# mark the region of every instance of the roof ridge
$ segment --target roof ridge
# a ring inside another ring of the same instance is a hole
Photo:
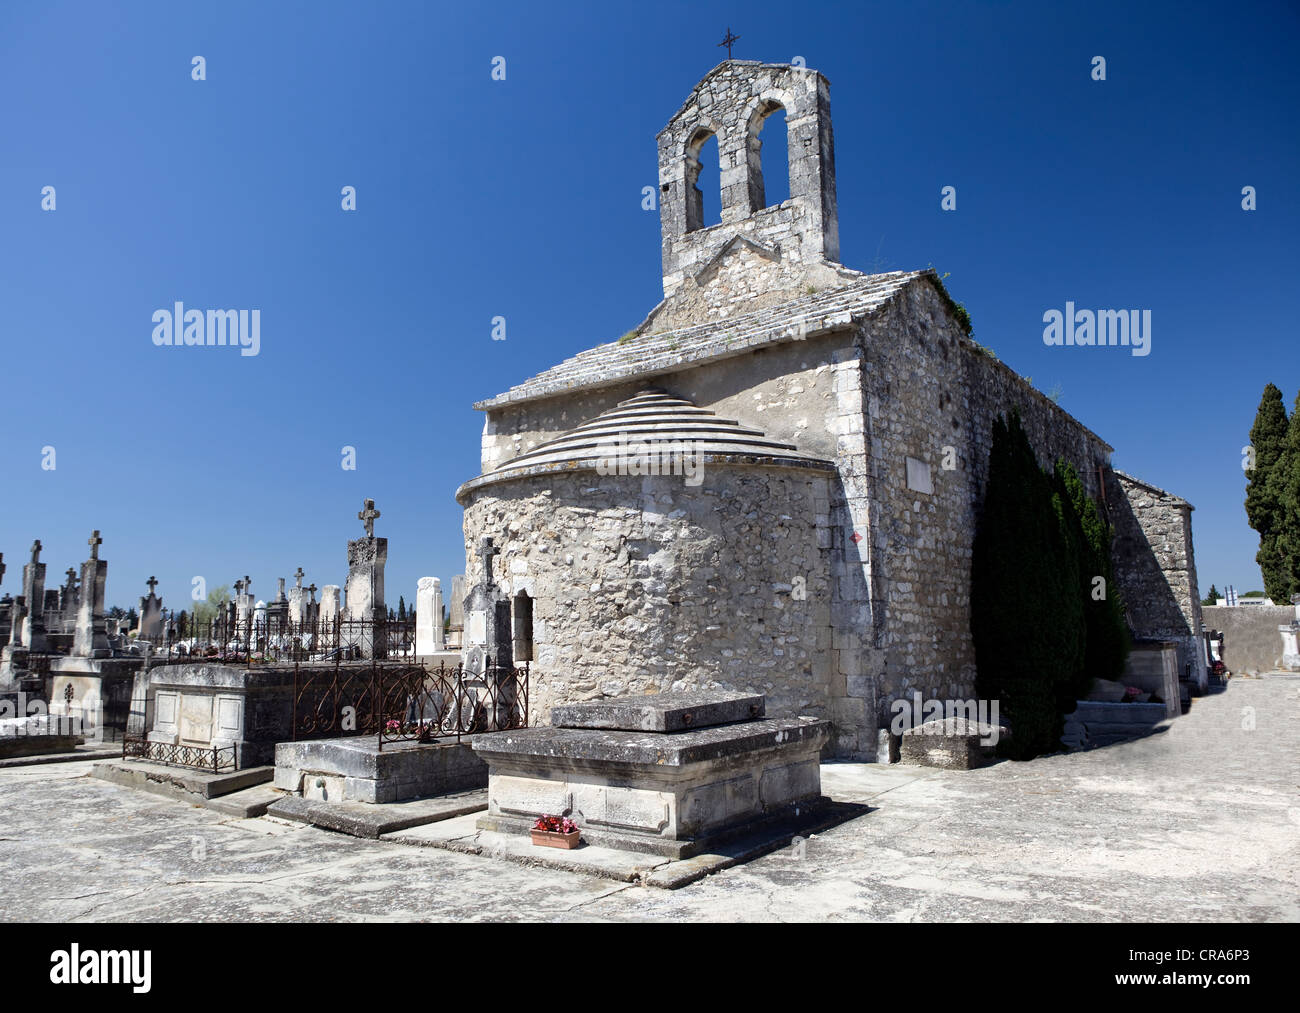
[[[846,284],[743,313],[727,319],[638,334],[628,340],[620,339],[584,349],[500,394],[473,405],[480,410],[553,396],[562,393],[668,372],[677,367],[706,362],[739,354],[754,347],[789,340],[800,340],[874,313],[907,285],[935,272],[929,268],[915,271],[897,271],[859,277]],[[683,351],[678,345],[694,346]]]

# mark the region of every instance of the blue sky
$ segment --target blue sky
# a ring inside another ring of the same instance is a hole
[[[1295,312],[1300,14],[1296,5],[941,3],[587,5],[383,3],[9,3],[0,6],[0,370],[3,589],[16,594],[32,538],[43,540],[51,583],[86,556],[90,529],[103,530],[109,603],[131,604],[153,572],[167,606],[185,607],[195,574],[213,587],[249,573],[261,598],[300,564],[315,584],[342,583],[363,497],[376,499],[389,549],[388,596],[413,598],[417,578],[459,573],[465,557],[455,487],[477,473],[482,416],[470,405],[637,324],[661,296],[658,215],[641,209],[641,187],[656,184],[655,134],[724,53],[715,45],[729,25],[739,36],[736,57],[786,63],[798,55],[832,82],[842,262],[857,269],[937,268],[973,318],[974,336],[1116,447],[1114,465],[1190,499],[1201,585],[1261,586],[1244,510],[1241,454],[1265,382],[1277,383],[1291,408],[1300,382]],[[1070,300],[1079,307],[1151,309],[1153,352],[1043,346],[1043,313]],[[181,300],[189,307],[260,309],[261,350],[154,347],[152,313]],[[957,211],[940,211],[940,189],[957,187]],[[357,211],[341,210],[341,187],[356,186]],[[1107,80],[1090,79],[1093,56],[1107,58]],[[492,317],[506,317],[507,340],[491,340]],[[1257,188],[1257,211],[1240,208],[1245,185]],[[191,80],[193,56],[206,58],[206,81]],[[341,468],[343,446],[356,447],[356,471]],[[506,57],[506,80],[491,80],[493,57]],[[56,211],[41,210],[44,186],[55,186]],[[55,470],[41,468],[44,446],[56,448]]]

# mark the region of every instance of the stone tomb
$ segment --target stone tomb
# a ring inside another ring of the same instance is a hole
[[[467,743],[458,743],[452,738],[425,744],[409,741],[387,742],[381,750],[377,734],[281,743],[275,747],[274,786],[309,801],[331,803],[354,802],[381,804],[433,797],[483,788],[487,782],[487,768]]]
[[[689,857],[759,825],[823,803],[820,787],[820,753],[829,736],[829,722],[809,717],[766,719],[764,696],[713,691],[694,691],[612,699],[553,708],[551,726],[475,736],[472,747],[488,763],[488,811],[478,819],[478,829],[526,834],[539,814],[567,814],[582,829],[584,841],[596,845],[680,858]]]
[[[213,749],[235,745],[238,770],[273,763],[276,743],[291,738],[293,669],[251,668],[205,663],[157,666],[149,672],[146,712],[152,718],[147,736],[150,742]]]

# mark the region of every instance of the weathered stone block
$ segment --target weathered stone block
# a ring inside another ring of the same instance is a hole
[[[980,766],[992,755],[998,740],[1011,735],[1007,728],[959,717],[952,717],[933,720],[904,731],[900,736],[899,757],[902,763],[953,769],[969,769]]]
[[[301,791],[304,798],[330,802],[352,801],[385,803],[481,788],[487,785],[487,768],[467,743],[443,742],[422,745],[412,742],[389,743],[380,751],[377,736],[365,736],[281,743],[275,747],[275,786],[288,791]]]
[[[811,804],[820,798],[820,751],[829,734],[829,724],[812,718],[755,720],[675,733],[552,727],[493,733],[474,737],[474,750],[489,763],[489,805],[480,828],[522,833],[543,813],[570,815],[591,843],[681,857],[695,853],[708,843],[796,805]]]
[[[748,694],[709,690],[700,690],[626,697],[557,706],[552,709],[551,724],[557,727],[659,732],[671,732],[712,727],[760,718],[765,715],[765,698],[763,694]]]

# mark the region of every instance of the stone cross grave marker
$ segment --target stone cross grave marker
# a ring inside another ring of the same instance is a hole
[[[90,558],[82,564],[80,601],[74,633],[73,656],[86,658],[98,658],[109,657],[111,653],[104,607],[107,563],[98,557],[98,549],[103,541],[97,528],[87,542],[91,550]]]
[[[358,519],[362,520],[366,533],[367,537],[374,537],[374,521],[381,516],[381,513],[375,509],[373,499],[364,499],[363,510],[358,513]]]
[[[43,653],[49,650],[44,621],[45,596],[44,591],[46,564],[40,562],[41,543],[39,539],[33,542],[30,563],[24,567],[23,580],[23,596],[27,604],[27,613],[23,621],[21,644],[34,653]]]

